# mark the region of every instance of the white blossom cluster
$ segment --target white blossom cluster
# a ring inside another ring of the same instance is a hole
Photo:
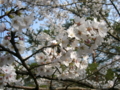
[[[9,84],[14,84],[16,80],[16,75],[14,67],[10,65],[11,66],[4,66],[0,67],[0,86],[3,86]]]
[[[83,18],[75,17],[75,22],[68,30],[64,30],[64,28],[59,26],[52,31],[50,32],[54,32],[54,35],[49,36],[47,33],[43,32],[39,33],[41,34],[37,36],[37,41],[38,39],[40,42],[44,42],[36,49],[39,49],[45,46],[45,42],[47,42],[47,45],[57,45],[57,44],[61,45],[55,48],[46,48],[43,52],[36,54],[35,59],[37,63],[45,66],[41,66],[37,68],[36,74],[42,76],[47,76],[52,75],[56,68],[60,69],[59,70],[56,74],[60,79],[73,78],[80,77],[80,79],[81,79],[85,78],[86,74],[86,69],[88,65],[88,54],[92,53],[93,50],[97,48],[97,46],[99,46],[103,40],[103,37],[105,37],[108,30],[106,27],[106,24],[102,21],[98,22],[95,18],[93,21],[89,20],[85,20],[85,18]],[[48,65],[43,65],[45,64],[50,64]],[[36,36],[32,36],[36,38]]]
[[[7,5],[11,5],[15,6],[15,13],[17,13],[17,9],[19,9],[24,8],[23,4],[27,5],[31,2],[30,6],[35,5],[41,5],[40,7],[36,7],[36,10],[31,10],[35,7],[30,8],[26,7],[27,12],[22,13],[20,12],[23,15],[16,14],[12,14],[10,17],[9,12],[4,13],[9,15],[10,21],[10,26],[9,30],[6,24],[7,23],[1,23],[0,26],[0,32],[7,32],[0,45],[0,51],[4,50],[5,51],[1,54],[0,61],[0,86],[4,86],[10,84],[14,85],[15,84],[20,85],[20,84],[22,80],[20,79],[17,80],[16,77],[17,76],[16,71],[25,71],[23,72],[18,72],[23,74],[27,74],[29,73],[33,79],[34,80],[30,79],[31,82],[34,82],[41,81],[41,84],[46,84],[44,79],[42,79],[35,81],[36,76],[37,77],[48,77],[53,76],[59,80],[73,79],[76,80],[83,80],[85,79],[85,82],[88,83],[96,88],[101,88],[101,85],[103,86],[102,88],[109,88],[113,86],[115,80],[109,80],[106,82],[95,82],[94,80],[90,81],[91,80],[87,79],[87,69],[89,65],[89,54],[90,54],[100,45],[101,45],[104,40],[105,35],[106,36],[109,29],[106,24],[104,20],[99,20],[98,22],[97,18],[93,18],[93,20],[88,19],[85,17],[80,18],[82,17],[75,16],[73,21],[73,25],[71,25],[67,30],[61,25],[64,23],[63,18],[67,19],[71,16],[70,15],[66,14],[76,7],[70,8],[72,9],[65,8],[66,5],[71,3],[66,2],[63,7],[62,9],[64,10],[68,10],[67,12],[59,13],[59,9],[55,9],[51,10],[51,7],[56,8],[54,4],[60,2],[56,0],[46,0],[48,1],[40,0],[35,0],[33,3],[32,0],[0,0],[0,4],[6,5],[4,6],[7,7]],[[117,67],[119,67],[120,63],[119,62],[119,57],[115,57],[114,60],[101,64],[97,67],[98,72],[103,75],[107,75],[107,70],[111,68],[113,69]],[[101,10],[102,6],[101,4],[93,5],[92,3],[103,3],[104,0],[93,0],[92,2],[91,4],[89,0],[85,0],[85,2],[83,1],[80,2],[87,5],[86,6],[86,7],[77,8],[80,10],[84,10],[80,13],[87,13],[85,15],[90,11],[88,7],[90,6],[93,8],[98,8],[91,14],[99,14],[98,10]],[[40,33],[36,33],[36,31],[30,29],[35,19],[41,20],[45,20],[44,19],[45,16],[47,18],[46,22],[46,26],[49,25],[49,30],[45,31],[40,31]],[[36,44],[36,42],[32,42],[31,45],[25,45],[26,41],[25,40],[30,34],[31,36],[34,40],[39,42],[39,44]],[[35,67],[30,68],[30,66],[26,63],[30,58],[34,58],[35,62],[38,66],[34,68]],[[33,50],[32,55],[24,58],[22,56],[27,50],[29,46],[29,50]],[[76,2],[80,1],[78,0],[72,0],[70,1]],[[39,13],[42,17],[38,18],[37,17]],[[34,12],[40,9],[40,11],[36,12],[36,17]],[[62,4],[61,2],[58,6],[61,8],[63,6],[59,6]],[[15,60],[18,64],[13,65],[15,62]],[[41,7],[44,3],[45,7]],[[16,58],[20,60],[18,62]],[[54,12],[54,14],[50,13]],[[24,83],[23,81],[22,86]],[[55,19],[58,18],[58,20]],[[31,13],[28,12],[30,11]]]

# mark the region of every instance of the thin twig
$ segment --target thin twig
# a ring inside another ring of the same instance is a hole
[[[116,6],[113,2],[112,0],[110,0],[110,1],[114,7],[117,12],[120,18],[120,13]]]
[[[51,78],[49,89],[52,90],[53,90],[54,86],[53,88],[52,83],[54,76],[55,72],[56,74],[57,68],[52,75],[52,80]]]
[[[41,52],[46,48],[52,48],[58,46],[58,44],[56,45],[52,45],[43,47],[39,49],[35,52],[23,60],[25,61],[32,57],[33,56],[41,51]]]

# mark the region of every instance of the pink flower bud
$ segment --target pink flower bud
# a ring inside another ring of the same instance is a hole
[[[24,38],[20,37],[19,36],[19,40],[24,40]]]

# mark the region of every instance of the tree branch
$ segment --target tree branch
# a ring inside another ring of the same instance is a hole
[[[16,57],[21,61],[22,65],[26,68],[29,73],[29,74],[34,81],[34,82],[36,86],[36,90],[39,90],[39,86],[37,81],[30,69],[29,69],[27,65],[23,59],[20,53],[19,52],[18,48],[16,46],[15,39],[15,35],[16,33],[15,32],[11,32],[11,40],[10,41],[13,46],[16,53]]]
[[[109,28],[112,28],[110,24],[101,12],[102,11],[99,12],[102,17],[107,24]],[[109,32],[107,32],[108,34],[118,41],[120,41],[120,39],[116,37]]]
[[[68,79],[62,80],[64,79],[58,80],[60,79],[53,77],[55,78],[46,76],[40,77],[42,76],[37,76],[36,79],[39,78],[44,78],[50,80],[63,81],[67,82],[71,82],[79,84],[83,86],[85,86],[89,88],[94,88],[93,85],[88,84],[83,82],[72,79]],[[25,75],[29,75],[29,73],[27,72],[20,72],[18,71],[15,73]],[[35,74],[34,76],[36,76]]]
[[[1,19],[6,16],[8,16],[13,13],[16,13],[21,10],[25,10],[25,8],[21,8],[15,11],[12,9],[7,13],[3,14],[5,15],[0,16],[0,20]]]
[[[113,2],[112,0],[110,0],[110,1],[114,7],[117,12],[120,18],[120,13],[116,6]]]
[[[25,61],[32,57],[33,56],[41,51],[41,52],[46,48],[52,48],[58,46],[58,44],[56,45],[52,45],[43,47],[38,50],[23,60]]]
[[[2,45],[0,43],[0,49],[1,47],[0,51],[6,51],[15,56],[16,56],[16,53],[12,51],[7,48],[6,48]]]
[[[12,85],[9,84],[4,87],[6,87],[19,89],[31,90],[35,90],[35,88],[33,87],[22,86]],[[39,90],[40,90],[40,89],[39,88]]]

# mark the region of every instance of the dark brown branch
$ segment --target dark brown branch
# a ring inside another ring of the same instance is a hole
[[[2,45],[0,43],[0,49],[1,47],[0,51],[6,51],[15,56],[16,56],[16,53],[12,51],[7,48],[6,48]]]
[[[52,80],[51,78],[49,89],[52,90],[54,89],[52,88],[54,88],[52,84],[54,76],[55,72],[56,74],[57,68],[52,75]]]
[[[31,90],[35,90],[35,88],[33,87],[22,86],[12,85],[9,84],[4,87],[6,87],[19,89]]]
[[[69,79],[61,80],[63,79],[59,80],[60,79],[53,77],[55,78],[46,76],[40,77],[42,76],[37,76],[36,79],[39,78],[44,78],[50,80],[63,81],[67,82],[71,82],[79,84],[82,86],[85,86],[90,88],[94,88],[92,85],[79,81],[73,79]],[[16,73],[18,74],[25,75],[29,75],[29,73],[27,72],[21,72],[17,71]],[[36,76],[35,74],[34,76]]]
[[[54,5],[56,4],[51,5],[53,4],[47,4],[35,3],[37,4],[33,3],[32,3],[28,1],[24,1],[27,2],[29,4],[37,6],[41,6],[45,7],[50,6],[54,8],[68,6],[73,5],[83,2],[96,4],[97,3],[98,4],[111,5],[111,3],[105,3],[93,2],[94,1],[90,2],[92,1],[81,0],[79,1],[73,2],[65,4],[61,5],[63,4]]]
[[[102,11],[99,12],[102,17],[107,24],[109,28],[112,28],[110,24],[101,12]],[[111,36],[112,36],[115,40],[120,41],[120,39],[116,37],[109,32],[106,32]]]
[[[114,1],[110,0],[111,3],[117,12],[120,18],[120,13],[116,6],[113,2]]]
[[[113,53],[105,51],[98,49],[97,48],[98,51],[109,54],[116,55],[120,55],[120,54],[116,53]]]
[[[94,71],[93,73],[82,79],[80,81],[87,79],[92,76],[99,72],[99,71],[112,64],[116,62],[116,61],[120,61],[119,58],[118,60],[114,60],[113,62],[107,64],[99,69]]]
[[[65,89],[66,90],[68,90],[68,87],[72,85],[73,84],[70,84],[66,86]]]
[[[64,79],[59,80],[58,78],[54,78],[43,76],[45,77],[37,76],[37,78],[44,78],[50,80],[63,81],[67,82],[71,82],[79,84],[82,86],[85,86],[89,88],[94,88],[93,85],[91,85],[87,83],[79,81],[72,79],[68,79],[62,80]]]
[[[25,10],[25,8],[20,8],[22,9],[19,9],[15,11],[12,9],[7,13],[3,14],[5,15],[0,16],[0,20],[1,19],[6,16],[8,16],[13,13],[16,13],[21,10]]]
[[[21,56],[17,47],[16,48],[15,37],[16,39],[15,35],[16,33],[15,32],[11,32],[11,40],[10,41],[13,46],[16,53],[17,58],[21,60],[23,60],[22,56]]]
[[[21,61],[22,65],[26,68],[29,73],[29,74],[34,81],[34,82],[36,86],[35,90],[39,90],[39,86],[37,81],[33,74],[23,59],[20,53],[19,52],[18,48],[16,47],[15,38],[16,36],[15,35],[16,33],[15,32],[11,32],[11,40],[10,41],[13,46],[16,53],[16,57]]]
[[[41,52],[46,48],[52,48],[58,46],[58,44],[54,45],[52,45],[43,47],[38,50],[23,60],[25,61],[32,57],[33,56],[41,51]]]
[[[54,78],[46,76],[40,77],[42,76],[37,76],[36,79],[39,78],[44,78],[50,80],[62,81],[66,82],[70,82],[80,84],[81,86],[85,86],[89,88],[96,88],[92,86],[94,85],[90,85],[89,83],[81,82],[86,79],[87,79],[93,75],[95,75],[95,73],[97,73],[102,69],[103,69],[109,65],[110,65],[117,61],[120,61],[119,59],[117,60],[116,60],[102,67],[98,70],[95,71],[91,74],[87,76],[87,77],[80,80],[69,79],[61,80],[63,79],[58,80],[60,79],[54,77]],[[17,74],[28,75],[30,74],[26,72],[22,73],[24,72],[16,72]],[[109,90],[111,88],[106,89]],[[34,76],[36,76],[35,74]]]
[[[111,27],[111,26],[109,22],[107,20],[102,13],[102,10],[100,10],[99,13],[103,19],[107,24],[110,29]]]
[[[21,71],[21,72],[17,70],[16,69],[16,74],[27,75],[28,75],[30,74],[26,71]]]
[[[96,63],[95,56],[96,58],[96,53],[94,49],[92,54],[93,62],[94,63]]]
[[[109,32],[107,33],[115,39],[115,40],[120,41],[120,39],[116,37]]]
[[[46,63],[48,64],[43,64],[34,66],[29,69],[32,70],[38,67],[48,65],[53,63]]]

